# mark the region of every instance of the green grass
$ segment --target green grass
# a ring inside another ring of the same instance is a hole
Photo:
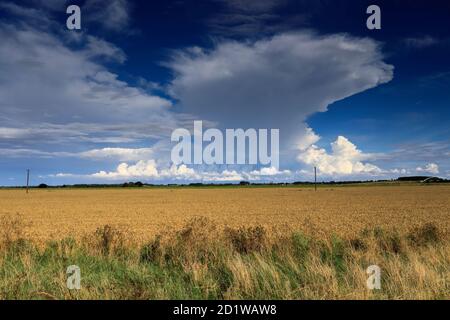
[[[353,239],[340,239],[334,236],[329,239],[316,239],[297,232],[274,237],[259,227],[220,231],[207,220],[199,218],[192,221],[183,229],[140,246],[132,244],[120,231],[107,227],[100,228],[92,235],[81,241],[70,239],[49,242],[41,248],[22,238],[17,230],[19,223],[9,223],[10,230],[3,228],[0,252],[0,299],[7,299],[448,299],[450,292],[449,278],[450,270],[450,250],[436,226],[426,225],[409,234],[400,235],[392,231],[380,230],[366,230]],[[369,291],[366,287],[366,268],[374,263],[382,268],[382,290]],[[72,264],[81,268],[81,290],[69,290],[66,285],[66,268]]]

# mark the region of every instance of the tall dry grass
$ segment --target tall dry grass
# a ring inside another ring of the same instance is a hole
[[[219,228],[205,218],[198,217],[192,220],[179,230],[164,232],[143,246],[135,244],[128,231],[108,226],[99,227],[93,234],[87,235],[81,240],[67,239],[49,242],[41,248],[26,239],[26,227],[19,216],[0,220],[0,298],[5,299],[448,299],[450,295],[450,249],[447,235],[443,234],[434,224],[425,224],[406,234],[378,228],[363,230],[357,235],[344,239],[333,236],[322,238],[307,235],[287,229],[277,232],[259,226],[236,228]],[[70,265],[77,265],[81,268],[82,290],[69,290],[66,286],[66,268]],[[366,270],[369,265],[378,265],[381,269],[381,290],[369,290],[366,286],[367,277]]]

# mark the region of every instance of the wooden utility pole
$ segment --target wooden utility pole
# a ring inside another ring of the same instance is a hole
[[[27,195],[29,191],[29,183],[30,175],[30,171],[31,170],[27,169],[27,176],[26,191]]]
[[[317,191],[317,169],[318,168],[314,167],[314,181],[315,191]]]

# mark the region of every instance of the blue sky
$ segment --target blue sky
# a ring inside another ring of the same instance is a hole
[[[25,0],[0,2],[0,179],[0,185],[23,185],[26,169],[31,168],[33,184],[112,183],[141,180],[151,183],[191,182],[284,181],[311,180],[312,167],[317,166],[321,180],[387,179],[408,175],[429,175],[450,178],[450,90],[450,37],[449,28],[450,4],[446,1],[376,1],[381,8],[382,30],[367,30],[366,25],[368,1],[249,0],[169,1],[90,0],[82,1],[48,0],[37,1]],[[170,160],[171,132],[177,128],[191,128],[194,120],[202,120],[210,126],[220,128],[280,128],[280,168],[244,165],[174,165]],[[82,14],[82,27],[79,32],[66,29],[66,9],[69,4],[79,4]]]

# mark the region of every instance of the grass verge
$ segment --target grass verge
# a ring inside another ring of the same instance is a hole
[[[39,247],[24,237],[24,226],[19,217],[9,217],[0,221],[0,299],[449,299],[450,249],[445,237],[434,224],[424,225],[407,234],[400,234],[392,230],[375,229],[362,231],[358,236],[342,239],[332,236],[328,239],[318,239],[295,231],[272,235],[260,226],[220,230],[208,220],[200,217],[192,220],[183,229],[160,235],[146,245],[137,245],[120,230],[109,226],[100,227],[94,234],[88,235],[83,240],[66,239],[48,242],[44,247]],[[365,270],[371,265],[378,265],[381,269],[381,290],[368,290],[366,286],[368,275]],[[67,279],[66,268],[71,265],[79,266],[81,273],[81,290],[69,290],[66,285]]]

